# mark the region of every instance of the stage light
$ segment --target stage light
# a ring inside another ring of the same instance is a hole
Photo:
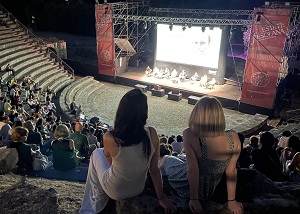
[[[170,23],[169,28],[171,32],[173,29],[173,23]]]
[[[265,4],[265,6],[269,6],[270,4],[270,2],[266,1]]]
[[[147,22],[145,20],[144,24],[144,28],[146,31],[147,27]]]
[[[188,28],[191,28],[192,26],[192,24],[190,22],[188,25]]]
[[[182,27],[182,30],[185,31],[187,26],[186,25],[185,23]]]
[[[205,32],[205,28],[204,25],[201,29],[203,33]]]
[[[99,4],[99,1],[97,0],[94,1],[96,2],[94,3]]]
[[[105,14],[109,13],[108,12],[108,7],[105,7]]]
[[[209,29],[212,30],[215,28],[213,26],[209,26]]]
[[[290,2],[285,2],[285,6],[290,6]]]
[[[258,12],[256,12],[257,17],[256,21],[259,22],[261,21],[261,15],[265,14],[264,13],[260,11]]]

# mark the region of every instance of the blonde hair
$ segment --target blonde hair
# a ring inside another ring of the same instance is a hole
[[[61,138],[68,138],[70,134],[69,130],[67,126],[63,124],[59,124],[56,128],[54,134],[54,136],[56,139]]]
[[[28,131],[29,133],[28,129],[20,126],[16,127],[12,129],[11,137],[12,141],[17,142],[21,141],[21,138],[28,135]]]
[[[223,132],[224,134],[226,124],[223,109],[219,101],[214,97],[208,96],[204,96],[197,102],[194,108],[191,113],[188,124],[191,131],[200,137],[213,137],[220,136]]]

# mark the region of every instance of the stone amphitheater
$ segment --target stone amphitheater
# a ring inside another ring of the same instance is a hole
[[[44,44],[14,17],[6,11],[0,11],[0,18],[4,24],[0,28],[0,62],[2,82],[10,81],[13,77],[9,76],[7,72],[3,72],[7,64],[13,65],[15,72],[15,79],[22,80],[26,75],[31,75],[34,81],[39,82],[42,88],[49,86],[52,91],[59,96],[57,103],[64,114],[68,115],[68,106],[74,100],[77,105],[81,105],[83,110],[88,118],[95,116],[101,118],[99,120],[112,126],[114,117],[120,98],[131,88],[119,85],[103,82],[96,81],[93,77],[88,76],[80,78],[75,78],[73,70],[68,66],[57,56],[48,50]],[[193,107],[192,105],[187,104],[187,100],[183,100],[179,102],[170,101],[165,98],[152,97],[149,93],[145,93],[148,97],[149,107],[149,113],[148,124],[157,128],[159,134],[171,135],[172,134],[181,134],[183,129],[187,126],[188,117]],[[258,114],[254,115],[245,114],[235,111],[225,109],[227,128],[234,129],[247,135],[267,124],[267,116]],[[298,125],[293,123],[278,127],[271,131],[278,137],[282,131],[288,129],[293,131],[298,134]],[[2,96],[8,92],[2,90]]]

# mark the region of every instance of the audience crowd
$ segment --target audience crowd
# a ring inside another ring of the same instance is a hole
[[[37,83],[32,80],[31,76],[27,76],[21,83],[14,79],[1,86],[4,96],[0,97],[0,145],[10,148],[16,148],[19,156],[16,173],[24,175],[29,171],[33,170],[32,163],[38,155],[45,156],[54,164],[47,165],[61,171],[71,170],[82,164],[89,164],[91,158],[103,161],[108,161],[107,165],[98,168],[97,163],[92,166],[96,169],[99,181],[90,183],[97,176],[89,172],[82,211],[91,209],[102,210],[106,204],[108,196],[115,199],[132,196],[141,192],[131,193],[129,189],[123,190],[127,193],[122,196],[115,195],[114,190],[111,186],[107,193],[106,188],[99,190],[100,186],[105,184],[101,181],[103,174],[112,167],[116,168],[111,160],[118,161],[118,155],[122,148],[130,148],[144,141],[141,155],[134,156],[141,158],[138,162],[133,163],[131,159],[121,161],[139,165],[144,162],[146,168],[150,167],[154,176],[152,177],[160,204],[171,213],[175,210],[174,206],[163,194],[160,181],[154,165],[160,169],[161,174],[166,177],[171,185],[177,192],[179,196],[190,198],[190,208],[194,213],[201,212],[202,208],[198,199],[208,199],[213,194],[215,186],[220,180],[223,173],[231,179],[236,180],[236,169],[243,168],[255,169],[263,174],[273,181],[291,181],[300,182],[300,139],[288,130],[284,131],[281,138],[277,139],[268,131],[262,132],[249,138],[250,143],[244,147],[244,135],[231,131],[225,131],[225,126],[215,124],[218,129],[211,127],[211,131],[205,131],[206,126],[200,124],[206,114],[218,115],[219,119],[224,117],[223,111],[215,98],[200,99],[196,105],[191,116],[188,129],[182,134],[167,136],[163,135],[157,136],[155,130],[141,131],[146,129],[145,125],[146,115],[137,119],[145,121],[136,130],[126,129],[127,123],[115,121],[114,128],[102,123],[95,117],[89,120],[83,116],[82,109],[73,102],[70,106],[70,113],[74,115],[74,121],[63,121],[58,113],[55,105],[51,100],[52,90],[48,87],[44,91]],[[241,213],[242,205],[235,200],[235,194],[236,182],[226,184],[229,188],[228,195],[228,207],[236,213]],[[97,200],[104,200],[98,208],[93,207],[92,197],[92,191],[101,191],[106,196]],[[199,179],[195,184],[207,185],[209,192],[197,191],[198,186],[188,185],[205,172],[208,177]],[[220,176],[213,181],[210,170],[205,171],[208,164],[217,169]],[[204,111],[205,102],[212,102],[217,106],[215,112]],[[147,149],[145,142],[155,142],[157,137],[158,147],[155,143]],[[125,96],[139,96],[137,91]],[[140,176],[145,178],[146,174],[132,174],[132,176]],[[123,150],[126,155],[132,152]],[[123,117],[117,113],[116,118]],[[124,111],[119,114],[130,114]],[[141,110],[137,108],[134,114]],[[131,103],[128,109],[133,108]],[[144,152],[146,159],[142,158]],[[119,122],[124,126],[118,126]],[[227,138],[228,144],[224,144]],[[202,170],[199,176],[199,169]],[[96,182],[98,187],[94,187]],[[138,124],[137,120],[133,123]]]

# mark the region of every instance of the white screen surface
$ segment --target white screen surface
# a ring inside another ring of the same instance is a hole
[[[184,64],[207,67],[211,68],[218,69],[219,54],[221,41],[222,31],[221,29],[216,27],[211,30],[207,27],[203,33],[201,27],[193,26],[183,31],[182,26],[178,25],[174,25],[171,32],[169,28],[169,24],[157,24],[157,41],[156,56],[156,60]]]

